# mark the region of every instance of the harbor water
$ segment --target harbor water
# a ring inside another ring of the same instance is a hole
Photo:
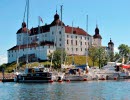
[[[20,83],[8,82],[4,83],[0,82],[0,100],[130,100],[130,80],[122,80],[118,81],[101,81],[77,82],[72,82],[52,83]]]

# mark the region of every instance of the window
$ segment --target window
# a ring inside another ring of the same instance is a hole
[[[23,50],[24,52],[24,49]]]
[[[69,38],[69,35],[67,35],[67,38]]]
[[[81,50],[82,52],[82,47]]]
[[[77,39],[76,41],[76,46],[77,44]]]
[[[85,44],[86,46],[86,41]]]
[[[74,37],[77,39],[77,36]]]
[[[88,39],[89,41],[89,36]]]
[[[80,42],[80,45],[82,45],[82,42]]]
[[[73,45],[73,40],[71,40],[71,45]]]
[[[73,52],[73,47],[72,50]]]
[[[59,34],[61,34],[61,31],[59,31]]]
[[[47,37],[47,34],[45,34],[45,37]]]
[[[82,40],[82,35],[81,38]]]
[[[69,48],[66,49],[69,50]]]
[[[43,46],[42,46],[43,48],[45,47]]]
[[[76,51],[78,51],[78,48],[76,48]]]
[[[69,44],[69,41],[67,39],[67,44]]]
[[[9,56],[10,58],[10,55]]]
[[[12,56],[13,58],[13,55]]]
[[[61,41],[61,38],[59,38],[59,41]]]
[[[61,44],[58,45],[61,46]]]
[[[54,33],[55,32],[52,32],[52,36]]]

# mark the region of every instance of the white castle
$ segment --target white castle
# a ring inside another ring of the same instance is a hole
[[[37,60],[48,60],[48,55],[53,52],[57,49],[59,49],[63,48],[69,56],[70,55],[86,55],[88,52],[88,48],[90,48],[92,46],[102,46],[102,38],[100,34],[99,35],[99,30],[97,26],[96,26],[95,30],[95,34],[92,36],[90,35],[85,31],[81,28],[77,27],[66,26],[61,20],[60,22],[59,16],[56,11],[56,14],[54,15],[54,19],[52,23],[50,24],[33,28],[30,29],[30,30],[26,28],[26,24],[24,21],[22,24],[22,28],[19,29],[16,34],[17,36],[17,42],[16,46],[13,47],[8,50],[8,63],[10,63],[18,60],[17,59],[18,57],[20,61],[26,61],[27,54],[29,62],[32,62]],[[114,45],[110,38],[110,42],[108,44],[107,50],[109,50],[113,51]]]

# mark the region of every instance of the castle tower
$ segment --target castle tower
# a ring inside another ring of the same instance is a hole
[[[28,37],[30,33],[30,30],[26,28],[26,23],[24,21],[22,24],[22,27],[18,30],[16,34],[17,34],[17,45],[20,45],[27,44],[28,40]],[[27,35],[27,33],[28,33],[28,34]]]
[[[100,34],[99,33],[99,29],[97,25],[96,24],[95,33],[93,36],[93,44],[92,45],[96,47],[99,46],[101,46],[102,40],[102,38]]]
[[[108,48],[109,52],[115,53],[114,52],[114,44],[111,39],[110,37],[110,42],[108,44]]]

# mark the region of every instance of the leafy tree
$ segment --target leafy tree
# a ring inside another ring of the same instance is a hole
[[[93,66],[94,66],[95,61],[96,63],[97,57],[97,48],[96,47],[93,47],[89,48],[88,52],[89,50],[88,54],[91,60],[92,60]]]
[[[66,55],[65,51],[57,50],[55,51],[48,56],[48,57],[51,62],[51,59],[54,67],[54,68],[59,69],[57,68],[61,68],[61,56],[63,52],[63,58],[62,56],[64,62],[65,60]]]
[[[113,61],[115,61],[120,58],[120,56],[118,52],[116,52],[114,56]]]
[[[114,61],[114,53],[113,52],[109,52],[108,57],[109,57],[109,61],[112,61],[110,62]]]
[[[127,61],[130,53],[130,47],[128,45],[122,44],[120,46],[119,44],[118,50],[119,48],[119,53],[123,58],[123,55],[125,59],[125,63]]]
[[[100,69],[102,65],[103,66],[105,64],[106,64],[108,57],[107,59],[107,54],[104,48],[103,47],[99,47],[98,49],[97,47],[97,55],[99,66]]]

